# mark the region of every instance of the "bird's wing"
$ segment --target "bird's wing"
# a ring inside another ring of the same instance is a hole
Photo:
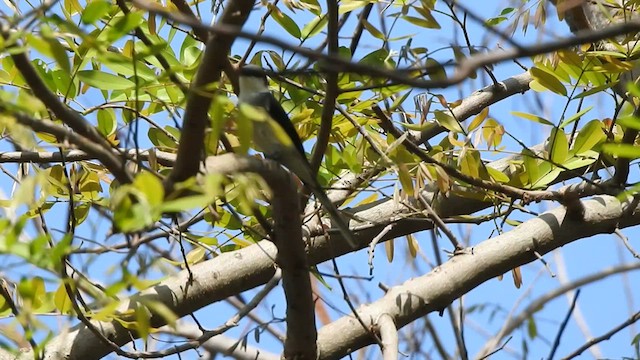
[[[296,148],[300,153],[302,157],[306,159],[306,155],[300,138],[288,115],[277,101],[273,95],[269,93],[270,94],[264,94],[269,96],[267,110],[272,118],[278,122],[280,126],[284,129]],[[285,119],[288,121],[281,122],[277,119]]]

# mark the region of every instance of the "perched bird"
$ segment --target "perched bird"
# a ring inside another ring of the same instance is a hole
[[[313,193],[315,197],[330,216],[333,224],[339,229],[343,236],[354,249],[358,245],[346,222],[320,186],[312,171],[299,137],[287,114],[270,91],[267,78],[263,69],[254,65],[245,65],[240,69],[239,84],[239,104],[248,104],[259,109],[263,109],[270,119],[266,121],[257,121],[253,123],[254,142],[258,150],[262,151],[266,158],[272,159],[284,166],[298,177]]]

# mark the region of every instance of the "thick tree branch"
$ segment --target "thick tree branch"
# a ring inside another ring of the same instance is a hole
[[[456,299],[483,283],[507,272],[514,268],[537,260],[536,252],[543,255],[553,250],[576,240],[598,234],[612,232],[618,223],[630,226],[640,224],[640,216],[623,217],[625,204],[610,196],[599,196],[584,202],[585,214],[583,221],[576,221],[566,216],[565,207],[558,207],[522,224],[511,231],[482,242],[473,248],[473,252],[455,256],[425,275],[408,281],[391,289],[383,298],[359,309],[358,313],[361,318],[372,322],[381,314],[388,314],[393,317],[397,326],[401,327],[431,312],[440,311]],[[351,316],[346,316],[320,329],[318,342],[321,359],[339,359],[356,349],[374,343],[369,333]],[[338,338],[334,337],[336,333],[343,334]]]
[[[311,352],[315,355],[316,334],[310,283],[304,245],[302,238],[300,216],[299,212],[291,211],[292,204],[297,204],[297,197],[290,196],[293,186],[291,175],[274,162],[251,157],[243,157],[232,154],[207,159],[207,169],[219,174],[235,174],[239,172],[253,172],[262,176],[274,191],[274,214],[276,218],[275,235],[277,247],[282,247],[279,252],[271,242],[264,241],[256,246],[251,246],[239,251],[222,254],[216,258],[217,265],[206,262],[190,266],[189,270],[182,271],[167,281],[125,300],[118,310],[122,313],[143,303],[158,301],[164,304],[180,318],[208,305],[264,283],[274,275],[274,260],[283,267],[283,279],[286,296],[295,309],[288,310],[289,329],[288,336],[295,345],[303,348],[293,348],[295,353]],[[75,327],[67,334],[53,340],[48,344],[44,359],[50,360],[62,358],[86,358],[89,354],[93,357],[105,355],[111,351],[110,347],[97,340],[94,334],[82,324]],[[107,322],[93,322],[94,326],[100,330],[104,336],[116,344],[123,345],[130,341],[132,334],[117,321]],[[150,325],[156,327],[165,326],[166,319],[160,314],[152,313]],[[138,353],[142,357],[149,355],[145,353]],[[277,203],[284,199],[283,205]]]
[[[313,153],[310,161],[312,173],[316,174],[320,166],[328,145],[335,110],[336,100],[338,93],[338,73],[331,71],[326,75],[326,88],[321,117],[320,127],[318,131],[317,139]],[[339,45],[338,38],[338,5],[337,0],[327,0],[328,34],[327,32],[328,53],[334,56],[338,56],[338,49]]]
[[[523,73],[510,77],[498,83],[498,85],[489,85],[472,93],[472,94],[462,100],[459,105],[446,113],[461,123],[474,115],[478,114],[484,109],[489,106],[516,94],[522,94],[529,90],[529,84],[533,79],[528,71]],[[418,144],[422,144],[439,134],[448,131],[434,120],[421,131],[409,130],[408,132],[413,141]]]
[[[96,156],[82,150],[68,150],[63,152],[31,151],[0,152],[0,163],[48,163],[81,161],[96,160]],[[119,149],[113,152],[119,154],[124,154],[127,158],[140,160],[149,161],[153,158],[160,164],[166,166],[172,166],[175,161],[175,154],[156,150],[152,148],[146,150],[142,149],[138,150],[134,149]]]
[[[585,202],[585,220],[579,221],[563,218],[566,212],[563,206],[527,222],[515,229],[498,237],[485,241],[473,249],[473,255],[457,255],[432,273],[410,281],[401,287],[394,289],[380,301],[360,310],[362,319],[374,319],[381,313],[394,314],[397,326],[402,327],[414,316],[419,317],[429,312],[438,310],[479,284],[523,264],[537,259],[533,251],[543,254],[572,241],[599,233],[612,232],[618,223],[620,228],[640,224],[640,211],[632,216],[621,218],[622,206],[614,197],[600,196]],[[230,253],[223,253],[214,259],[192,266],[193,281],[189,282],[189,272],[183,271],[154,287],[128,299],[120,309],[125,310],[141,299],[162,302],[179,316],[183,316],[203,307],[264,283],[273,276],[273,260],[277,254],[275,246],[271,242],[263,241],[255,245]],[[332,358],[340,355],[353,346],[359,347],[370,343],[369,333],[353,318],[344,318],[324,329],[319,336],[320,356]],[[55,337],[47,348],[53,354],[107,354],[110,349],[94,339],[93,334],[83,326],[75,326],[65,337]],[[334,242],[330,245],[327,239],[317,238],[310,243],[309,254],[310,264],[316,264],[352,250],[345,247],[340,247],[341,242]],[[455,212],[467,214],[490,204],[460,198],[452,202],[442,201],[440,213],[443,217]],[[371,218],[392,219],[403,211],[402,207],[390,201],[383,204],[371,204],[370,209],[363,209],[357,214]],[[430,228],[431,222],[401,221],[384,238],[389,239]],[[103,333],[117,343],[123,344],[130,341],[130,335],[126,329],[114,323],[99,323]],[[403,289],[411,290],[414,303],[404,314],[397,315],[396,300],[403,300]],[[357,233],[360,235],[373,237],[381,229],[375,225]],[[217,169],[221,172],[237,170],[239,165],[227,161]],[[152,326],[163,326],[163,317],[153,316]],[[254,161],[263,162],[257,159],[244,158],[240,161],[249,164]],[[337,331],[345,335],[337,341],[332,337]],[[428,297],[422,297],[425,288],[429,289]],[[349,342],[350,337],[356,341]]]
[[[398,331],[395,325],[394,321],[392,317],[386,314],[381,314],[376,323],[376,326],[380,335],[381,341],[383,345],[382,351],[384,360],[397,360],[399,351],[398,344]]]
[[[213,93],[210,87],[220,80],[221,72],[228,61],[227,56],[236,36],[232,34],[215,33],[210,36],[194,81],[191,85],[185,110],[183,127],[175,166],[165,182],[165,188],[171,189],[174,183],[183,181],[197,174],[204,154],[204,138],[209,119],[208,112],[212,101]],[[243,25],[250,13],[254,2],[250,0],[239,0],[235,1],[229,1],[219,22],[219,27],[229,28],[239,30]],[[147,7],[151,5],[138,0],[133,2],[139,7]],[[190,18],[193,21],[198,21]]]

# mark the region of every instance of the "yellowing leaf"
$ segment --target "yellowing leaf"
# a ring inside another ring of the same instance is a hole
[[[405,193],[410,196],[414,196],[414,188],[412,178],[410,172],[405,164],[398,164],[398,173],[400,182]]]
[[[56,291],[54,295],[54,303],[55,307],[60,313],[65,314],[69,314],[72,309],[72,304],[71,300],[68,295],[64,284],[61,284]]]
[[[484,107],[486,108],[482,109],[480,113],[474,117],[474,118],[471,122],[468,127],[468,131],[470,132],[476,129],[486,118],[489,112],[489,107]]]
[[[555,125],[550,121],[537,115],[521,112],[516,111],[512,111],[511,114],[522,118],[542,124],[551,126]]]
[[[465,149],[464,153],[460,161],[460,169],[462,173],[470,176],[475,178],[479,178],[480,172],[480,158],[479,154],[476,150],[470,149]]]
[[[567,91],[565,86],[561,82],[558,78],[536,67],[533,67],[528,70],[532,76],[541,86],[558,94],[565,96],[567,95]]]
[[[457,133],[462,133],[463,130],[457,120],[447,112],[442,111],[438,110],[434,111],[434,115],[439,124],[444,127],[448,130]]]
[[[489,166],[486,167],[488,173],[491,177],[494,180],[501,183],[508,183],[510,180],[508,176],[502,172],[496,169]]]

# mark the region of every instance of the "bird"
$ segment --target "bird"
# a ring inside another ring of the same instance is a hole
[[[251,64],[247,64],[239,68],[239,87],[238,104],[248,104],[258,109],[262,109],[268,117],[267,121],[253,121],[253,140],[258,150],[262,151],[265,157],[275,161],[282,165],[294,174],[308,187],[319,202],[332,219],[332,224],[336,226],[344,238],[352,248],[356,248],[358,244],[347,224],[336,207],[329,199],[318,182],[307,158],[300,138],[288,115],[269,89],[269,84],[265,72],[261,67]]]

